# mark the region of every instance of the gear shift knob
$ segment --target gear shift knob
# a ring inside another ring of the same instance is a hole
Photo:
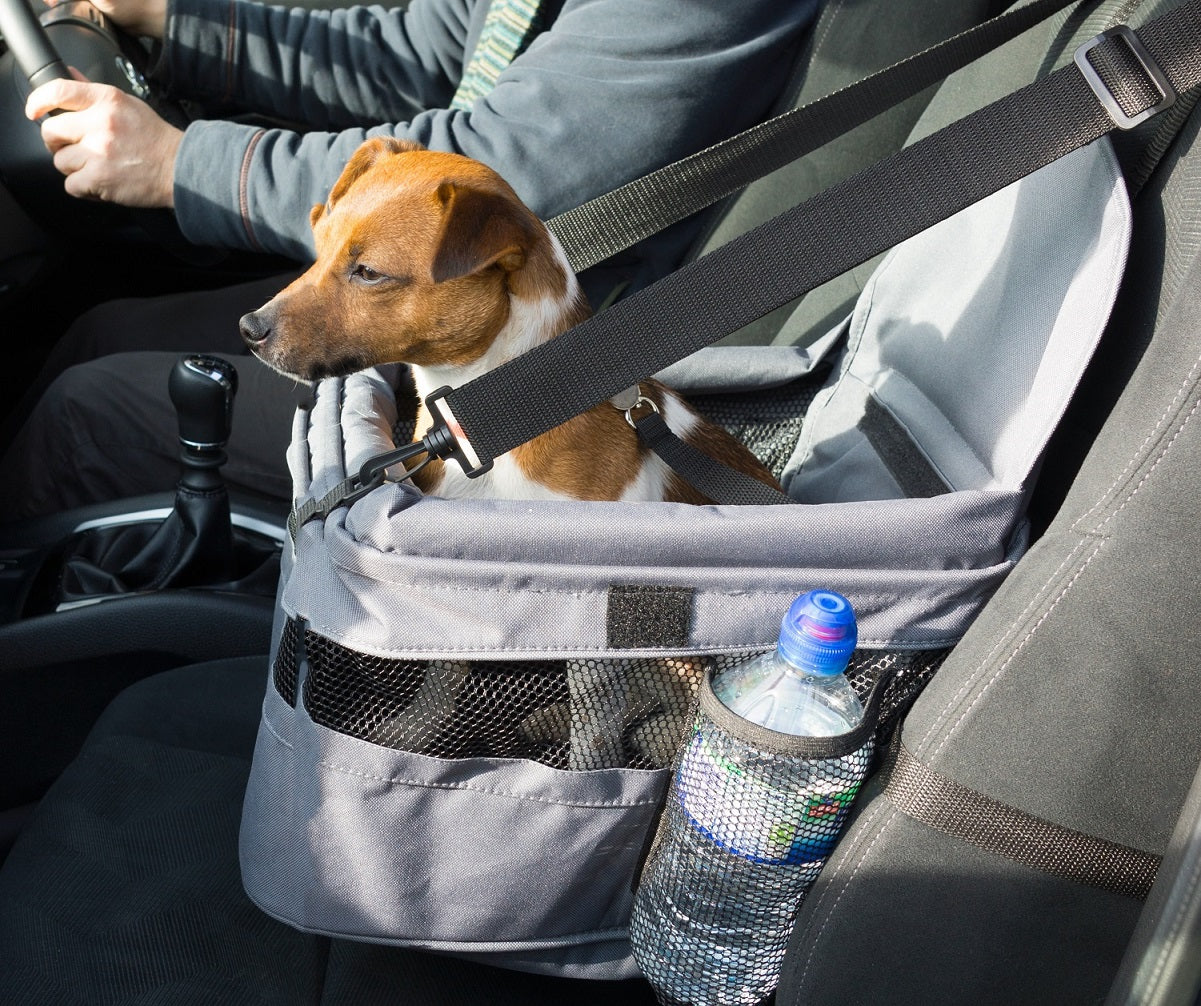
[[[177,411],[180,441],[186,452],[220,453],[228,441],[231,429],[233,404],[237,388],[237,372],[233,365],[220,357],[198,354],[181,357],[171,372],[168,384],[169,395]]]

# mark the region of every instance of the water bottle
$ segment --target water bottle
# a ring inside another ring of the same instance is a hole
[[[683,753],[669,794],[657,845],[648,860],[633,906],[630,933],[636,959],[663,1004],[697,1006],[754,1006],[775,990],[784,951],[800,904],[836,841],[849,807],[865,777],[871,754],[871,742],[843,739],[863,721],[864,708],[844,673],[858,636],[851,604],[837,592],[818,590],[796,599],[783,619],[777,649],[729,669],[712,679],[712,699],[703,692],[697,726]]]

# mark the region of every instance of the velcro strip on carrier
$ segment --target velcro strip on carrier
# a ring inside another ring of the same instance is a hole
[[[930,498],[950,491],[950,487],[895,416],[873,396],[868,396],[865,411],[856,428],[866,437],[906,498]]]
[[[678,648],[687,646],[692,621],[693,589],[684,587],[641,585],[611,585],[608,590],[606,633],[607,646],[611,649]]]
[[[929,769],[899,742],[899,732],[885,767],[885,794],[903,814],[943,833],[1033,869],[1104,890],[1141,899],[1146,897],[1155,878],[1162,857],[1060,826],[993,799]]]

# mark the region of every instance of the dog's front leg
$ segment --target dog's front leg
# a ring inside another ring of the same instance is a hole
[[[567,661],[566,674],[570,698],[569,769],[580,770],[622,767],[628,764],[622,739],[629,699],[627,671],[629,661],[595,658]]]
[[[458,696],[471,673],[471,663],[463,661],[431,660],[425,668],[420,685],[401,710],[388,717],[364,734],[365,739],[402,750],[426,755],[455,713]]]

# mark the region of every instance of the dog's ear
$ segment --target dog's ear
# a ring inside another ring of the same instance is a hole
[[[329,211],[354,183],[371,167],[383,157],[413,151],[424,150],[423,145],[414,141],[400,139],[395,137],[376,137],[366,141],[360,145],[345,166],[331,190],[324,207],[314,207],[310,217],[311,226],[315,224],[324,211]]]
[[[453,182],[444,182],[438,188],[437,197],[443,206],[443,227],[432,269],[434,282],[441,282],[472,274],[495,264],[509,274],[525,265],[528,250],[537,238],[532,216],[514,197]]]

